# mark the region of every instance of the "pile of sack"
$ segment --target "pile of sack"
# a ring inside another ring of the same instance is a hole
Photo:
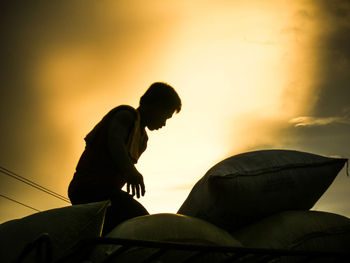
[[[156,214],[137,217],[125,221],[114,228],[106,237],[152,241],[161,241],[185,244],[260,248],[350,252],[350,218],[331,213],[310,210],[331,184],[348,159],[325,157],[309,153],[287,150],[264,150],[239,154],[226,159],[213,166],[195,185],[177,214]],[[65,255],[79,242],[85,238],[101,236],[104,218],[109,201],[80,205],[76,205],[50,210],[19,219],[10,221],[0,225],[0,262],[11,262],[16,260],[26,246],[45,232],[50,235],[53,247],[53,259],[56,260]],[[151,248],[134,247],[119,256],[114,262],[141,262],[157,251]],[[88,261],[94,263],[102,262],[121,247],[118,245],[100,245],[89,250]],[[157,258],[158,262],[177,262],[192,258],[193,252],[182,250],[166,251]],[[205,257],[193,262],[219,262],[229,255],[214,253],[208,253]],[[22,262],[37,262],[37,255],[33,252]]]
[[[107,237],[141,240],[162,241],[191,244],[209,244],[223,246],[314,251],[350,252],[350,219],[346,217],[332,213],[310,210],[331,184],[348,159],[325,157],[303,152],[287,150],[265,150],[245,153],[233,156],[213,166],[195,185],[177,214],[158,214],[139,217],[123,222],[107,235]],[[135,248],[111,262],[140,262],[156,251],[146,248]],[[120,247],[115,245],[99,246],[93,253],[92,262],[101,262],[116,251]],[[177,262],[191,256],[189,252],[180,251],[163,253],[158,262]],[[198,262],[220,262],[230,255],[209,254],[205,257],[198,259]],[[279,262],[298,262],[306,259],[295,257],[281,257]]]
[[[177,213],[204,219],[226,230],[246,247],[282,249],[293,249],[319,251],[350,251],[350,219],[340,215],[324,212],[310,210],[331,184],[339,172],[347,161],[347,159],[325,157],[309,153],[287,150],[265,150],[245,153],[233,156],[222,161],[214,166],[198,181]]]

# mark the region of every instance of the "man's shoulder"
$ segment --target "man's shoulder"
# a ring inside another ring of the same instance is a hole
[[[131,116],[136,117],[137,111],[136,109],[131,106],[127,105],[120,105],[111,110],[111,113],[112,111],[114,116],[116,114],[127,115]]]
[[[129,105],[122,105],[118,106],[111,110],[118,112],[133,112],[131,113],[136,114],[136,109]]]
[[[136,119],[137,115],[137,111],[132,106],[126,105],[121,105],[111,110],[109,114],[110,114],[112,119],[120,121],[124,123],[130,123],[134,121]]]
[[[86,143],[87,142],[93,142],[97,136],[98,137],[100,133],[104,134],[106,130],[107,131],[116,127],[130,129],[132,126],[137,116],[137,114],[136,109],[130,106],[126,105],[122,105],[117,107],[116,107],[109,111],[103,118],[90,132],[85,138]]]

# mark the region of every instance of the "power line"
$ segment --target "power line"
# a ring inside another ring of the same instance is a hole
[[[38,184],[15,173],[1,166],[0,167],[0,172],[9,176],[24,183],[33,187],[37,189],[55,197],[61,200],[70,204],[70,203],[69,199],[57,193]]]
[[[44,187],[36,183],[17,174],[1,166],[0,167],[0,172],[1,172],[15,179],[20,181],[37,189],[53,196],[65,202],[70,203],[68,198],[67,198]]]
[[[0,194],[0,196],[11,201],[26,207],[30,209],[34,210],[38,212],[42,212],[41,211],[35,208],[30,206],[18,201],[8,197],[4,195]]]

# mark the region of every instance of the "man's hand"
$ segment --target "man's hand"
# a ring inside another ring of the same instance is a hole
[[[140,191],[142,196],[144,196],[145,192],[145,186],[143,181],[143,177],[139,172],[135,171],[126,176],[127,186],[127,192],[130,193],[130,186],[131,188],[132,196],[135,196],[135,193],[137,198],[140,198]]]

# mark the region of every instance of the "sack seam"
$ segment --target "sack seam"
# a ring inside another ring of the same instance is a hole
[[[335,164],[343,162],[343,167],[346,161],[347,163],[348,159],[337,159],[335,160],[327,161],[327,162],[308,164],[302,163],[282,165],[280,166],[266,168],[253,171],[240,171],[236,173],[232,173],[222,176],[223,175],[214,174],[208,175],[211,177],[215,177],[215,179],[225,178],[229,177],[248,176],[257,176],[263,174],[280,171],[293,169],[298,168],[314,168],[319,167],[326,166],[330,164]]]

